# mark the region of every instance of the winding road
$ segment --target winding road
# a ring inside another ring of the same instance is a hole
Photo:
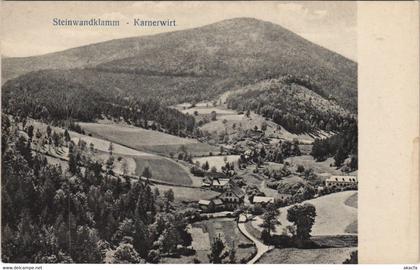
[[[272,249],[273,249],[273,246],[268,246],[256,238],[248,232],[245,226],[245,223],[238,223],[238,227],[241,232],[248,238],[252,241],[253,241],[256,247],[257,251],[256,255],[249,261],[248,260],[247,264],[253,264],[257,262],[261,257],[263,254]]]

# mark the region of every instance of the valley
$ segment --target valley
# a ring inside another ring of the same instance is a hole
[[[6,222],[5,241],[14,241],[15,237],[25,235],[37,243],[46,238],[56,239],[39,250],[55,250],[53,257],[24,246],[22,250],[8,249],[8,261],[104,262],[141,263],[292,263],[322,262],[341,263],[357,251],[357,191],[358,187],[357,116],[357,63],[305,40],[279,25],[250,18],[236,18],[197,28],[151,36],[114,40],[46,55],[4,60],[2,94],[2,174],[2,208],[7,209],[2,217]]]

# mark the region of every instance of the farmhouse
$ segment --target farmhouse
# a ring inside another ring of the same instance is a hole
[[[201,200],[198,202],[199,204],[200,209],[204,211],[205,212],[212,212],[219,211],[224,209],[224,205],[221,199],[215,198],[214,199],[208,200]]]
[[[217,197],[218,198],[223,202],[223,205],[225,209],[229,210],[233,210],[235,209],[243,203],[245,195],[241,188],[240,188],[236,185],[229,183],[226,188],[224,192]]]
[[[356,176],[331,176],[331,177],[325,180],[325,186],[328,187],[340,187],[338,188],[346,187],[357,188],[358,183],[357,178]]]
[[[218,191],[224,191],[228,189],[229,187],[230,179],[228,178],[219,178],[221,179],[217,179],[213,180],[211,186],[213,190]]]
[[[211,207],[212,203],[210,200],[201,200],[197,203],[199,203],[200,210],[201,209],[204,211],[209,211]]]

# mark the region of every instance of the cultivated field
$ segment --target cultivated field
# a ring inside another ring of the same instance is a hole
[[[87,147],[89,147],[89,144],[92,143],[95,149],[101,151],[105,152],[109,152],[110,141],[108,140],[81,134],[71,131],[69,131],[70,136],[72,141],[77,144],[79,141],[81,139],[87,143]],[[113,153],[122,155],[145,156],[151,156],[153,155],[126,147],[117,143],[113,143]],[[44,133],[46,133],[47,125],[38,121],[32,120],[28,120],[28,125],[33,125],[35,130],[38,129]],[[64,129],[57,127],[51,126],[52,131],[63,133]]]
[[[196,202],[202,199],[206,199],[208,200],[215,197],[220,194],[220,193],[210,190],[208,190],[197,188],[181,187],[165,185],[155,184],[153,185],[158,188],[161,194],[166,191],[170,189],[172,189],[174,192],[175,201],[180,202],[184,201],[187,202]]]
[[[288,248],[280,249],[276,248],[263,255],[257,263],[268,264],[342,264],[346,259],[350,258],[351,252],[358,249],[354,247],[347,247],[345,248],[333,248],[311,249],[306,249]]]
[[[216,151],[218,148],[199,142],[195,139],[183,138],[161,132],[141,128],[127,125],[112,123],[89,123],[79,122],[80,126],[84,129],[86,133],[89,133],[96,137],[111,141],[142,151],[146,151],[165,155],[169,155],[169,153],[177,153],[182,145],[186,146],[187,151],[192,153],[194,155],[208,155],[209,152]]]
[[[134,156],[134,160],[136,164],[136,169],[135,171],[136,175],[141,175],[143,171],[146,167],[150,168],[152,174],[151,178],[164,181],[169,183],[183,185],[191,185],[192,181],[187,172],[187,171],[174,161],[169,159],[157,156],[152,157],[148,157]]]
[[[312,236],[331,235],[344,235],[357,233],[357,229],[354,225],[357,220],[357,209],[353,207],[346,205],[346,200],[352,196],[357,196],[357,191],[345,191],[327,195],[314,199],[306,201],[305,202],[313,204],[316,208],[317,215],[315,219],[315,223],[312,229]],[[291,224],[287,219],[287,209],[292,206],[279,208],[280,212],[279,220],[281,225],[276,226],[276,234],[282,234],[284,228]],[[262,224],[262,220],[260,217],[256,217],[252,224],[256,229],[261,230],[260,224]]]
[[[111,141],[120,142],[133,148],[143,145],[156,145],[185,144],[194,143],[197,141],[187,138],[183,138],[160,132],[127,125],[114,124],[88,123],[80,122],[79,125],[84,129],[86,133],[90,133],[95,136],[104,138]]]
[[[231,163],[234,162],[236,166],[236,163],[240,157],[239,155],[227,155],[223,156],[210,156],[206,157],[194,158],[193,161],[194,163],[198,161],[200,164],[201,165],[206,163],[206,160],[209,164],[210,168],[214,166],[219,171],[221,171],[221,167],[226,165],[225,164],[227,162]],[[225,158],[226,160],[226,162],[225,163]]]

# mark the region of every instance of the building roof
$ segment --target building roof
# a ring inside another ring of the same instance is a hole
[[[204,205],[208,206],[209,205],[211,201],[207,200],[201,200],[198,202],[200,205]]]
[[[214,199],[213,202],[215,205],[222,205],[223,203],[221,199]]]
[[[357,183],[357,177],[355,176],[347,176],[349,175],[343,176],[333,176],[335,175],[331,176],[325,181],[330,182],[353,182]]]
[[[220,179],[214,180],[213,181],[212,185],[215,186],[224,186],[228,184],[230,180],[231,179],[225,178],[224,179]]]
[[[244,191],[236,185],[231,185],[231,192],[235,194],[238,198],[243,198],[245,195]]]
[[[253,202],[256,203],[272,203],[274,202],[274,198],[272,197],[258,196],[254,196],[253,198]]]

